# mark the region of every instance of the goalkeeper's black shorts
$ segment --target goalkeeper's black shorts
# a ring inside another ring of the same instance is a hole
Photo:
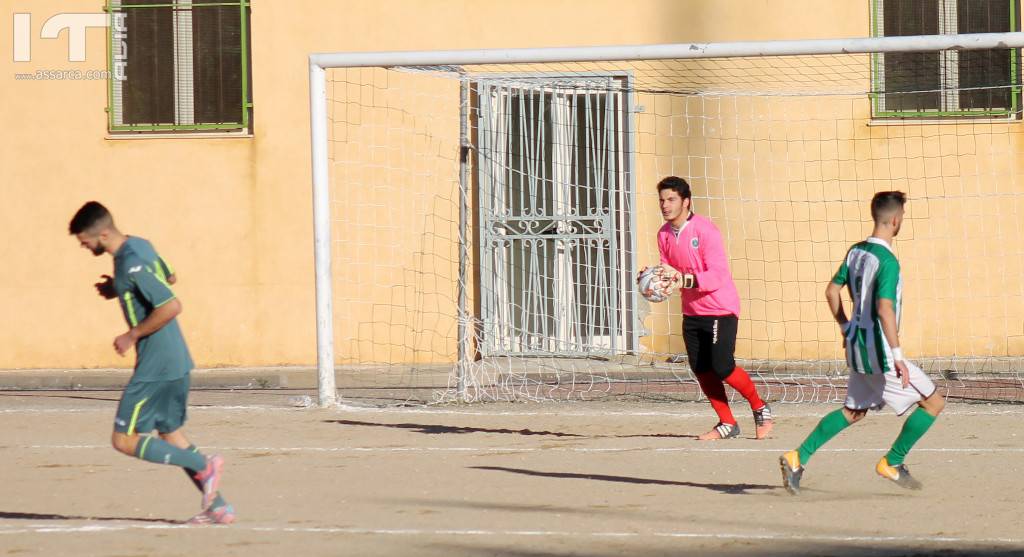
[[[734,357],[738,324],[738,318],[733,314],[723,316],[684,316],[683,331],[685,345],[691,369],[695,373],[714,372],[719,378],[724,379],[732,373],[736,365]]]

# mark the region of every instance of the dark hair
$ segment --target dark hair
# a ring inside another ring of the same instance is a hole
[[[894,211],[904,206],[907,200],[906,194],[900,191],[885,191],[877,192],[873,197],[871,203],[871,214],[874,221],[877,222]]]
[[[687,199],[691,198],[691,192],[690,185],[683,179],[676,176],[670,176],[663,179],[658,183],[657,188],[659,193],[663,190],[670,189],[674,191],[683,199]]]
[[[112,217],[108,209],[98,202],[94,201],[89,201],[82,206],[76,213],[70,222],[69,227],[70,234],[75,235],[92,229],[100,225],[112,224]]]

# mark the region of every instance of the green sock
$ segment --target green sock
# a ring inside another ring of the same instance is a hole
[[[801,465],[805,465],[816,451],[823,445],[843,430],[850,425],[844,413],[842,407],[828,414],[822,418],[812,432],[798,448]]]
[[[202,483],[194,477],[198,472],[198,470],[187,468],[183,468],[183,470],[199,491],[203,491]],[[195,453],[199,454],[198,448],[194,445],[190,445],[186,450]]]
[[[198,471],[184,467],[183,470],[199,491],[202,492],[203,488],[202,483],[194,477]],[[226,504],[226,500],[223,499],[219,491],[218,491],[215,498],[211,504],[211,508],[217,508]],[[198,448],[194,445],[190,445],[186,450],[198,454],[199,452]]]
[[[894,466],[902,464],[907,454],[918,440],[925,434],[937,418],[929,414],[922,408],[918,407],[906,420],[899,435],[886,455],[889,465]]]
[[[134,455],[145,461],[161,464],[168,464],[194,470],[203,470],[206,466],[206,458],[199,453],[178,448],[166,442],[159,438],[147,435],[141,435]]]

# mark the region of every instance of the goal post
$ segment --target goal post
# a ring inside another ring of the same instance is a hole
[[[678,298],[654,307],[639,299],[631,280],[639,266],[659,261],[654,237],[660,223],[653,186],[662,175],[679,174],[693,184],[695,210],[711,217],[722,232],[743,304],[737,355],[777,400],[835,400],[844,383],[840,344],[819,295],[847,246],[863,237],[870,191],[901,188],[911,194],[907,228],[896,242],[908,283],[908,351],[965,398],[1021,400],[1024,383],[1017,364],[1024,355],[1024,293],[1018,285],[1024,249],[1015,220],[1024,208],[1024,185],[1016,156],[1020,151],[1020,53],[1024,32],[875,38],[561,48],[311,54],[309,60],[319,404],[334,405],[338,391],[375,401],[570,399],[623,395],[650,398],[699,396],[681,353]],[[1007,71],[958,66],[963,77],[935,88],[921,74],[933,69],[886,62],[885,54],[943,53],[1006,50]],[[942,229],[958,207],[973,219]],[[977,248],[964,256],[961,242],[975,242]]]
[[[310,78],[311,155],[312,159],[314,239],[314,264],[315,280],[317,361],[318,377],[318,402],[321,407],[333,406],[336,401],[336,386],[334,366],[334,338],[331,272],[331,250],[329,173],[325,68],[310,61]]]

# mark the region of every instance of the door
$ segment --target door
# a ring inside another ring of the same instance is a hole
[[[632,306],[629,271],[632,267],[629,228],[632,197],[626,170],[625,133],[627,113],[621,79],[613,77],[540,77],[492,79],[477,82],[479,146],[478,177],[479,188],[482,336],[480,350],[485,355],[560,355],[586,357],[630,349],[635,340],[627,318]]]

